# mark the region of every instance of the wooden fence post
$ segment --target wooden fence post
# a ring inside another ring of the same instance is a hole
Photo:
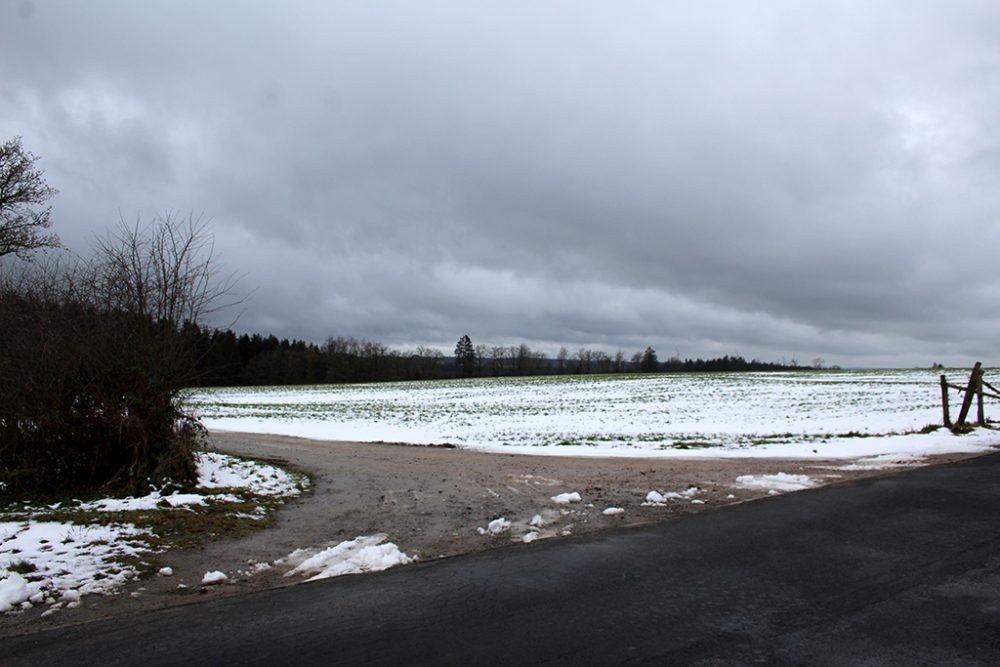
[[[985,418],[984,409],[983,380],[983,373],[981,370],[977,378],[976,392],[977,390],[977,422],[979,426],[985,426],[986,422]]]
[[[945,375],[940,376],[943,412],[944,427],[949,428],[952,426],[950,418],[948,391],[947,381]]]
[[[971,407],[973,396],[976,392],[976,389],[982,373],[981,368],[981,362],[976,362],[969,379],[965,392],[961,409],[956,425],[964,424]]]

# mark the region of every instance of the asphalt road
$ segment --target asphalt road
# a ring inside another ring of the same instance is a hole
[[[426,664],[915,665],[1000,665],[1000,454],[963,462],[771,498],[648,527],[584,538],[559,540],[404,567],[374,575],[347,577],[168,609],[114,622],[101,622],[0,640],[0,665],[275,665]]]

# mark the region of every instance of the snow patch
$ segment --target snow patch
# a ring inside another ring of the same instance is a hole
[[[550,500],[558,504],[566,504],[578,502],[582,501],[581,495],[577,492],[569,492],[560,494],[550,497]]]
[[[293,569],[285,573],[286,577],[297,575],[310,576],[309,581],[344,575],[385,570],[391,567],[411,563],[414,559],[404,553],[393,543],[382,544],[387,537],[384,533],[367,536],[360,536],[352,540],[342,542],[322,550],[298,549],[276,563],[297,563]]]
[[[689,500],[700,493],[701,489],[696,486],[691,486],[683,492],[667,492],[665,493],[654,490],[649,492],[646,496],[643,506],[661,506],[665,505],[667,500]]]
[[[608,516],[620,515],[625,513],[624,509],[620,507],[609,507],[603,510],[602,514]]]
[[[511,522],[502,517],[501,517],[491,521],[485,529],[481,527],[477,529],[480,535],[499,535],[511,528]]]
[[[224,573],[220,571],[209,571],[211,572],[206,572],[201,581],[202,585],[214,585],[224,583],[228,580],[228,576]]]
[[[743,475],[736,478],[736,486],[740,488],[762,490],[766,488],[771,495],[777,493],[795,491],[811,488],[818,485],[818,481],[806,475],[789,474],[781,472],[775,474],[765,475]]]
[[[121,512],[158,509],[165,508],[173,508],[192,505],[204,506],[206,502],[206,497],[202,495],[193,493],[185,494],[176,493],[164,496],[157,491],[142,497],[108,498],[82,503],[78,507],[84,511],[111,512]]]
[[[913,467],[922,465],[925,461],[925,457],[911,454],[900,454],[891,453],[881,455],[861,458],[853,463],[834,467],[834,469],[851,471],[856,470],[878,470]]]
[[[130,524],[94,525],[76,525],[63,523],[27,520],[22,522],[0,522],[0,611],[8,611],[26,601],[36,604],[48,601],[60,609],[64,599],[75,603],[81,594],[108,593],[137,575],[135,568],[121,563],[148,550],[142,539],[149,533]],[[31,568],[29,572],[20,573],[12,569],[19,566]]]
[[[273,465],[254,461],[246,461],[220,453],[205,452],[196,454],[199,482],[197,488],[205,489],[228,488],[243,488],[259,495],[286,497],[299,495],[301,491],[299,482],[301,478]]]

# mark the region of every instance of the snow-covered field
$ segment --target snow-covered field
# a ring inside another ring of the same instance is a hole
[[[80,606],[82,595],[112,592],[137,575],[144,556],[151,552],[150,541],[154,536],[151,530],[126,522],[101,520],[102,514],[159,511],[185,511],[194,506],[243,500],[233,492],[247,492],[257,497],[286,498],[300,494],[306,483],[305,479],[264,463],[241,460],[224,454],[203,453],[198,455],[199,492],[163,494],[155,489],[144,497],[110,498],[87,502],[57,503],[46,506],[15,506],[0,514],[0,613],[46,604],[45,615],[61,608]],[[259,505],[249,519],[263,518],[267,510]],[[160,574],[169,575],[170,568],[164,568]],[[65,520],[68,515],[77,520]]]
[[[982,450],[1000,439],[985,428],[961,437],[944,430],[919,434],[921,428],[941,423],[940,394],[937,372],[918,370],[882,370],[781,373],[735,373],[691,375],[507,378],[386,384],[210,389],[191,394],[190,402],[209,429],[288,435],[320,439],[423,444],[448,443],[480,450],[546,454],[614,456],[751,456],[802,458],[851,458],[892,454],[921,455]],[[967,371],[951,371],[956,380]]]

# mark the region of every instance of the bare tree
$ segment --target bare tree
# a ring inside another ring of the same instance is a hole
[[[50,227],[50,208],[44,205],[58,192],[44,181],[44,173],[35,166],[39,158],[23,148],[20,136],[0,144],[0,257],[10,254],[26,259],[37,249],[58,246],[58,237],[44,232]]]
[[[118,228],[97,241],[97,252],[93,263],[94,273],[93,295],[104,309],[141,315],[158,322],[169,322],[179,325],[185,321],[196,322],[223,306],[233,305],[221,301],[222,297],[230,293],[236,281],[234,277],[219,278],[213,240],[207,232],[207,222],[190,214],[185,220],[168,213],[144,225],[138,217],[132,225],[121,220]]]
[[[567,368],[567,362],[569,355],[567,348],[563,345],[558,352],[556,359],[557,359],[557,370],[560,374],[566,372]]]
[[[476,374],[481,377],[484,373],[485,362],[489,358],[490,352],[489,348],[483,344],[477,344],[474,349],[475,350],[476,368]]]

